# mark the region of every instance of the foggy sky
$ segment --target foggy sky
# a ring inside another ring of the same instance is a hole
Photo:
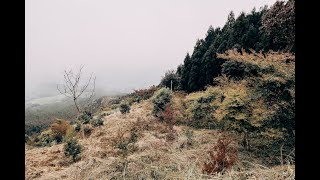
[[[113,0],[26,0],[25,29],[26,95],[33,92],[40,93],[44,91],[56,91],[55,84],[62,82],[62,71],[67,68],[75,68],[85,64],[84,73],[94,72],[97,78],[97,88],[126,91],[158,84],[166,70],[174,69],[182,63],[187,52],[191,53],[198,38],[203,38],[211,24],[214,28],[223,26],[231,9],[237,17],[241,11],[250,12],[254,6],[258,10],[261,6],[274,4],[275,0],[159,0]]]

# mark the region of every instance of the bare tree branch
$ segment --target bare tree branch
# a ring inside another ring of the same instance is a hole
[[[62,91],[59,87],[59,85],[57,85],[57,89],[61,94],[66,96],[67,97],[73,97],[69,95],[68,94],[66,88],[66,86],[64,86],[64,91]]]
[[[94,77],[93,82],[93,90],[92,88],[91,93],[86,103],[87,104],[87,108],[89,108],[89,106],[91,106],[93,96],[95,95],[95,83],[96,77]]]
[[[75,74],[72,70],[73,69],[68,70],[64,70],[63,76],[64,78],[64,83],[61,88],[58,84],[57,86],[57,90],[62,94],[72,99],[76,108],[78,112],[78,116],[80,115],[82,110],[81,106],[82,105],[78,102],[80,97],[84,94],[84,92],[88,91],[90,89],[88,89],[90,84],[93,84],[93,88],[90,92],[90,95],[83,105],[83,107],[89,106],[90,102],[92,99],[94,95],[95,87],[95,83],[96,77],[91,73],[89,80],[85,81],[84,85],[82,86],[81,87],[82,77],[82,70],[85,66],[83,64]]]

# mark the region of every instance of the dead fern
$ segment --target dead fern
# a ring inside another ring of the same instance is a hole
[[[233,166],[237,159],[237,153],[236,149],[230,146],[230,145],[232,141],[231,139],[224,136],[220,138],[219,138],[216,145],[213,146],[208,152],[209,158],[209,162],[205,162],[202,169],[203,173],[212,174],[220,172]]]

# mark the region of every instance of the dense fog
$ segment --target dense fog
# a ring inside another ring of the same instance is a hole
[[[71,68],[77,69],[80,65],[84,65],[84,75],[89,75],[92,71],[97,78],[96,82],[97,90],[101,93],[110,94],[120,92],[129,92],[133,89],[142,88],[158,84],[167,69],[175,69],[183,60],[187,52],[192,52],[194,44],[198,38],[203,38],[210,25],[214,27],[223,26],[229,13],[232,9],[236,16],[242,11],[250,12],[253,7],[258,8],[266,4],[271,6],[276,0],[230,0],[220,1],[204,0],[200,1],[182,0],[163,0],[159,1],[139,0],[135,1],[77,0],[26,0],[26,25],[25,29],[26,37],[25,55],[26,61],[26,101],[33,98],[57,95],[56,85],[63,82],[63,70]]]

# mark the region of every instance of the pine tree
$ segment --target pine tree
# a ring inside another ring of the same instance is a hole
[[[187,53],[183,64],[178,66],[176,73],[179,79],[179,88],[187,92],[192,92],[204,89],[208,85],[212,85],[214,77],[218,76],[221,72],[222,61],[216,57],[216,53],[222,53],[229,49],[233,49],[236,48],[240,53],[242,48],[250,54],[250,49],[266,52],[271,49],[276,51],[281,50],[290,51],[294,52],[295,46],[295,27],[294,0],[291,0],[286,3],[282,1],[276,2],[269,10],[267,6],[262,7],[258,12],[255,8],[248,14],[241,12],[237,19],[232,11],[229,14],[226,22],[222,29],[210,26],[204,39],[198,39],[191,56]]]

